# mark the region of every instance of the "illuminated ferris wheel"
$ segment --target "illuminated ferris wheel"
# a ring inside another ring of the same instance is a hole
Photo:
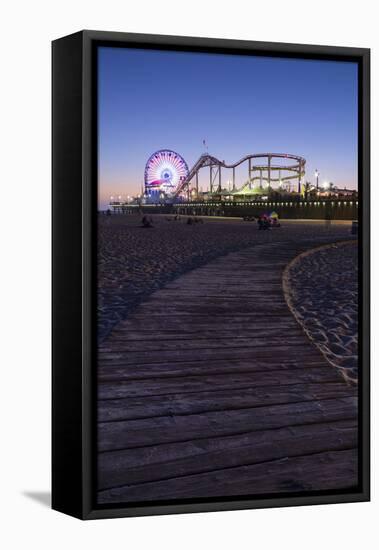
[[[167,149],[163,149],[152,154],[148,160],[145,167],[145,192],[154,194],[163,192],[167,195],[174,194],[180,183],[185,180],[189,172],[187,164],[183,158],[177,152]]]

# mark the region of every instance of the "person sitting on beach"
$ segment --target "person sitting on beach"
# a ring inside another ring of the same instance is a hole
[[[260,216],[259,217],[257,221],[259,229],[260,230],[266,230],[270,229],[270,221],[268,217],[264,214]]]
[[[276,212],[272,212],[270,216],[270,220],[272,228],[273,227],[280,227],[279,217],[277,213]]]
[[[143,215],[142,222],[142,227],[147,228],[153,227],[151,221],[146,218],[148,217],[144,216]]]

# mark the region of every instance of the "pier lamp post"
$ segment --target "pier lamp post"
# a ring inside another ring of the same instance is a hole
[[[317,169],[316,169],[315,173],[316,181],[316,188],[318,191],[319,187],[319,173]]]

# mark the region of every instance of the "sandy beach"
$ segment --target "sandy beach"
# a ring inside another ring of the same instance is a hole
[[[112,328],[120,321],[124,319],[145,299],[153,292],[184,273],[223,255],[259,244],[277,242],[291,242],[307,239],[323,240],[327,242],[350,239],[350,223],[334,223],[328,228],[322,222],[304,221],[284,221],[281,228],[268,231],[258,231],[256,223],[233,219],[204,218],[203,223],[188,225],[186,216],[179,221],[167,221],[165,216],[153,215],[153,227],[146,229],[141,227],[141,221],[139,215],[127,216],[120,215],[108,216],[100,215],[98,223],[98,335],[100,344],[108,336]]]
[[[291,263],[285,273],[285,287],[290,307],[298,320],[311,339],[319,348],[330,363],[339,370],[348,381],[357,382],[358,370],[358,248],[356,242],[348,242],[323,247],[317,250],[302,254]]]

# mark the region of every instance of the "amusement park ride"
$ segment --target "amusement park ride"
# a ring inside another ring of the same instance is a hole
[[[264,194],[271,190],[273,183],[281,187],[287,184],[292,185],[296,182],[297,192],[301,193],[301,183],[305,173],[305,166],[306,160],[300,156],[281,153],[264,153],[247,155],[235,163],[229,164],[207,153],[201,156],[189,171],[186,161],[177,153],[170,150],[160,150],[151,155],[147,162],[145,170],[145,195],[149,202],[159,202],[163,199],[174,202],[179,202],[184,199],[198,199],[201,194],[199,190],[199,172],[204,168],[209,169],[209,182],[208,189],[202,196],[216,195],[243,196]],[[236,168],[246,163],[247,173],[247,180],[239,190],[236,186]],[[232,189],[227,190],[222,188],[222,170],[232,169]]]

